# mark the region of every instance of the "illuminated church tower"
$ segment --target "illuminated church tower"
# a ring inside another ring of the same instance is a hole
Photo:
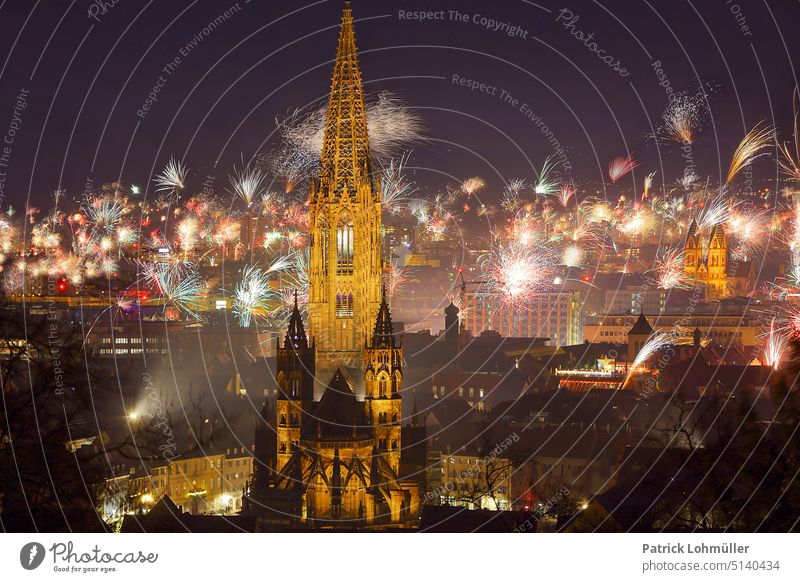
[[[308,327],[316,348],[316,374],[324,385],[339,367],[362,364],[363,349],[381,302],[382,263],[380,250],[381,222],[381,198],[379,184],[372,174],[362,81],[357,56],[351,9],[347,2],[342,18],[328,104],[319,176],[312,181],[309,200],[311,241],[309,275]]]
[[[365,376],[366,402],[370,418],[374,427],[376,442],[379,454],[383,456],[395,474],[399,474],[402,406],[401,397],[403,352],[398,340],[394,335],[390,312],[384,293],[376,320],[373,334],[365,353]]]

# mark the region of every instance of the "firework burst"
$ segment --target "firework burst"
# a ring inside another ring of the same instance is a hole
[[[402,295],[406,286],[409,282],[409,267],[400,265],[395,259],[387,271],[384,277],[384,284],[389,300],[393,299]]]
[[[201,319],[197,311],[203,304],[202,298],[205,291],[205,285],[198,274],[186,266],[180,266],[165,262],[151,263],[137,262],[140,274],[139,283],[151,290],[158,297],[152,301],[163,305],[165,314],[169,306],[193,319]]]
[[[484,180],[479,177],[472,177],[468,178],[462,182],[459,188],[467,197],[471,196],[481,189],[486,185]]]
[[[643,184],[643,194],[642,198],[647,199],[649,195],[650,190],[652,187],[654,177],[657,172],[652,172],[645,177]]]
[[[653,271],[655,275],[655,282],[658,288],[663,289],[687,288],[690,286],[684,270],[685,262],[685,256],[684,252],[680,247],[672,248],[663,247],[659,249],[655,261]]]
[[[613,159],[608,166],[608,174],[612,183],[615,183],[634,169],[639,166],[639,163],[635,161],[632,154],[626,157],[620,156]]]
[[[242,199],[249,208],[255,197],[261,189],[265,177],[261,170],[254,166],[250,167],[238,172],[234,169],[234,174],[228,177],[234,193]]]
[[[547,156],[544,161],[540,170],[536,174],[537,180],[534,186],[534,190],[537,195],[544,196],[553,194],[558,186],[558,180],[550,176],[559,164],[559,161],[553,161],[551,156]]]
[[[283,141],[279,151],[271,155],[267,163],[274,172],[287,180],[287,192],[299,182],[317,172],[324,138],[326,115],[326,105],[312,110],[296,110],[282,120],[277,120],[278,130]],[[375,99],[369,100],[366,105],[367,129],[370,139],[370,151],[379,160],[388,160],[410,145],[424,140],[424,128],[421,117],[401,100],[388,92],[380,92]]]
[[[684,144],[693,144],[695,134],[701,127],[706,117],[707,108],[706,101],[706,96],[704,92],[700,91],[693,95],[682,93],[675,94],[669,105],[662,115],[663,124],[656,130],[656,137]]]
[[[501,206],[506,212],[513,213],[519,210],[523,203],[521,197],[528,186],[525,180],[517,179],[513,179],[508,181],[502,193]]]
[[[157,174],[154,180],[156,188],[156,192],[164,192],[176,194],[185,187],[185,182],[188,170],[182,161],[179,161],[171,157],[167,164],[160,174]]]
[[[652,333],[641,348],[633,361],[630,365],[628,374],[622,384],[623,389],[634,373],[641,370],[650,358],[654,356],[658,351],[665,347],[674,343],[670,335],[664,331],[658,330]]]
[[[736,149],[731,160],[725,184],[729,184],[744,167],[749,165],[756,159],[761,156],[767,154],[766,150],[775,139],[774,130],[772,126],[759,123],[749,132],[744,137]]]
[[[789,343],[788,338],[785,332],[775,326],[776,320],[772,318],[764,352],[765,360],[766,365],[770,366],[777,370]]]
[[[404,156],[396,160],[393,158],[387,166],[382,167],[381,176],[382,209],[391,214],[398,214],[409,202],[411,195],[415,193],[417,189],[413,182],[407,180],[405,174],[405,167],[406,157]]]
[[[570,200],[574,197],[576,190],[575,186],[572,184],[563,183],[557,195],[557,199],[561,206],[565,208],[568,206]]]
[[[274,298],[274,293],[270,287],[270,275],[261,269],[247,265],[244,270],[241,281],[235,286],[232,311],[237,318],[241,327],[249,327],[255,318],[269,316],[270,301]]]
[[[800,99],[800,88],[796,87],[793,95],[794,107],[793,143],[791,144],[784,142],[778,146],[779,152],[779,165],[789,181],[800,182],[800,121],[797,104]]]
[[[513,241],[507,244],[497,244],[489,255],[481,261],[491,291],[495,292],[506,299],[508,303],[512,306],[531,297],[538,290],[553,280],[552,276],[554,263],[551,253],[545,248],[540,248],[535,245],[527,245]]]

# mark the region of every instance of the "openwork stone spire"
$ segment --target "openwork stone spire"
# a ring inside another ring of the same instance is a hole
[[[389,307],[386,298],[386,290],[384,286],[383,291],[381,304],[376,319],[373,337],[372,348],[395,348],[395,338],[393,332],[393,327]]]
[[[298,304],[297,290],[294,291],[294,306],[292,311],[286,336],[286,348],[291,347],[296,349],[301,348],[307,348],[308,344],[306,335],[302,320],[302,316]]]
[[[362,80],[356,48],[351,9],[347,1],[342,17],[336,58],[333,70],[326,120],[323,146],[320,165],[320,177],[323,191],[339,196],[345,187],[350,195],[354,195],[361,179],[369,177],[371,166]]]

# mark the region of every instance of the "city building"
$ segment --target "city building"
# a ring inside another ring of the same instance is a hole
[[[694,330],[698,329],[706,343],[731,347],[754,346],[759,345],[760,323],[756,315],[744,311],[738,315],[709,312],[707,313],[680,314],[663,314],[651,317],[649,323],[653,329],[672,333],[677,331],[678,337],[684,337],[686,343],[691,343]],[[609,342],[627,346],[629,331],[639,317],[638,315],[607,315],[588,319],[584,325],[584,340],[590,342]]]
[[[518,337],[547,338],[553,346],[573,345],[582,342],[582,314],[580,294],[576,292],[546,292],[538,293],[529,298],[510,304],[508,300],[497,293],[479,289],[467,291],[465,295],[466,306],[463,319],[466,330],[477,336],[487,330],[495,331],[505,337]]]
[[[168,497],[181,512],[197,515],[231,515],[241,511],[243,494],[253,474],[253,455],[243,447],[236,447],[222,452],[193,457],[183,457],[150,467],[143,472],[133,469],[128,473],[108,480],[101,496],[104,519],[111,520],[120,518],[127,514],[145,514],[163,498]]]

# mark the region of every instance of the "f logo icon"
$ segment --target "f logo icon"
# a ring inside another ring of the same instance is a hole
[[[30,542],[23,546],[20,552],[20,562],[23,568],[27,570],[33,570],[40,566],[45,557],[45,549],[43,545],[37,542]]]

